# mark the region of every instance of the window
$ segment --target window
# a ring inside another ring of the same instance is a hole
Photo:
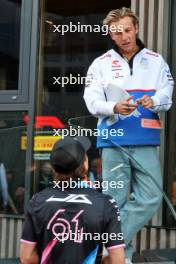
[[[2,0],[0,3],[0,91],[14,90],[18,90],[19,63],[19,57],[20,37],[20,21],[21,5],[21,1],[14,0],[12,1]]]
[[[28,98],[28,77],[29,73],[30,47],[30,32],[31,9],[32,3],[31,1],[13,0],[1,0],[0,3],[0,103],[3,104],[10,103],[14,104],[19,103],[26,102]]]
[[[24,210],[24,199],[25,187],[24,183],[25,175],[25,157],[27,145],[26,138],[26,128],[24,120],[25,113],[21,112],[0,112],[0,144],[1,148],[0,159],[0,213],[11,214],[17,214],[15,215],[23,214]]]

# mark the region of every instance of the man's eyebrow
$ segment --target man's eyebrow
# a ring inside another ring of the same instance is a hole
[[[123,31],[130,30],[133,28],[129,26],[130,27],[125,27],[124,26]]]
[[[127,28],[132,28],[132,26],[130,24],[129,26],[125,26],[122,28],[129,29]]]

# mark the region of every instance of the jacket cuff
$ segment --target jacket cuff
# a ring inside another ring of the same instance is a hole
[[[111,116],[111,115],[115,115],[114,110],[114,106],[115,108],[116,103],[112,102],[106,102],[106,107],[105,105],[106,111],[105,109],[106,115]]]
[[[154,96],[152,96],[151,99],[153,100],[154,106],[151,108],[149,109],[153,112],[158,112],[160,107],[159,104],[160,106],[160,100]]]

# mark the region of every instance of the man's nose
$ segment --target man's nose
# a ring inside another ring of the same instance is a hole
[[[122,34],[122,41],[128,40],[127,39],[127,33],[126,35],[123,31]]]

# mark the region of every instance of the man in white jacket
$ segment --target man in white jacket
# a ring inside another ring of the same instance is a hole
[[[143,43],[137,38],[138,30],[138,18],[128,8],[124,8],[110,11],[103,23],[109,27],[110,35],[115,44],[114,48],[94,60],[89,68],[87,76],[87,84],[85,90],[84,97],[87,107],[91,114],[99,117],[98,128],[100,132],[97,138],[97,147],[102,149],[103,180],[111,181],[116,179],[123,180],[123,189],[110,189],[106,192],[114,197],[120,209],[122,221],[122,227],[126,245],[126,257],[129,264],[133,252],[131,241],[135,234],[149,221],[160,205],[162,198],[161,193],[155,182],[162,188],[162,181],[160,169],[160,165],[157,153],[157,148],[160,144],[160,136],[161,124],[159,118],[158,113],[162,111],[166,111],[171,107],[173,87],[174,83],[168,66],[161,55],[145,48]],[[128,196],[130,183],[132,187],[132,191],[129,199]],[[108,132],[108,138],[103,137],[103,131]],[[120,32],[118,28],[124,28]]]

